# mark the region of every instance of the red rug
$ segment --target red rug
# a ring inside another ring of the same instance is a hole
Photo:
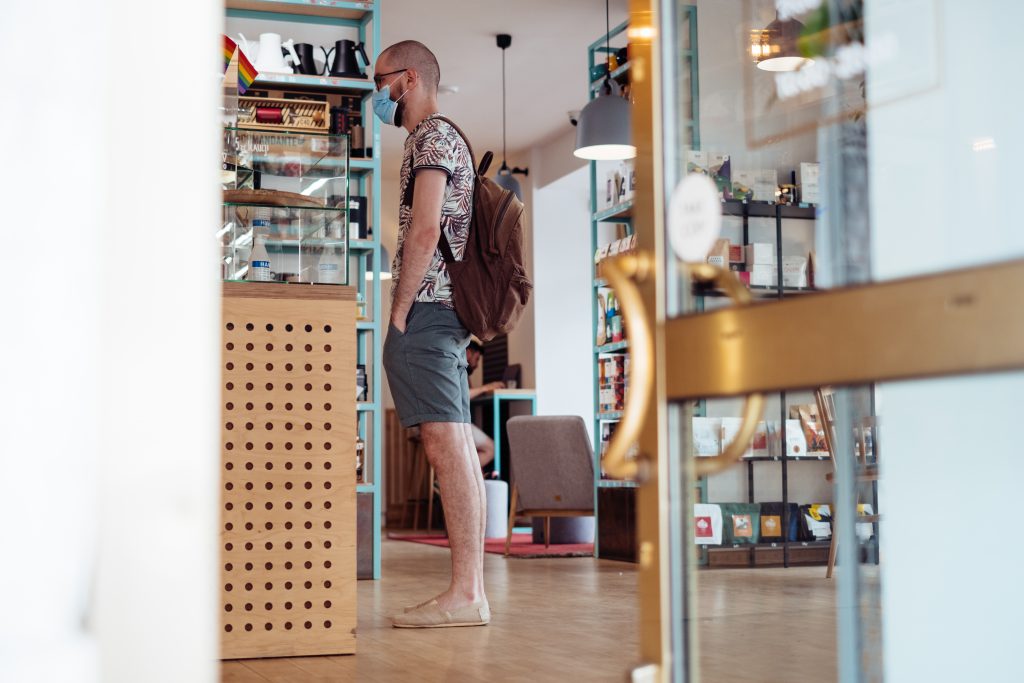
[[[590,557],[594,554],[594,544],[554,544],[546,548],[543,543],[538,544],[532,543],[532,534],[526,533],[513,533],[509,556],[520,558]],[[448,537],[441,535],[430,535],[414,533],[388,532],[389,539],[413,542],[439,547],[449,547]],[[504,555],[505,549],[505,539],[501,538],[485,539],[485,552]]]

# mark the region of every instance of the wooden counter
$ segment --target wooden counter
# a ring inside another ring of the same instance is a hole
[[[356,429],[355,374],[356,355],[355,290],[350,287],[263,283],[224,283],[222,317],[221,655],[222,659],[355,653],[356,620],[356,515],[355,458]]]

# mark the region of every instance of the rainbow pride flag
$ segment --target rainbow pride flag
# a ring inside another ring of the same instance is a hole
[[[232,39],[225,35],[223,37],[223,55],[224,63],[223,70],[225,73],[237,48],[237,44]]]
[[[242,50],[238,50],[238,90],[240,95],[243,95],[256,79],[258,72],[247,58]]]

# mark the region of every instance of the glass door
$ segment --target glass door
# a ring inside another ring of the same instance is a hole
[[[632,0],[630,29],[638,187],[633,214],[639,249],[604,268],[625,313],[632,355],[632,391],[603,466],[613,475],[637,481],[642,644],[634,680],[678,681],[883,680],[1013,680],[1013,637],[1024,596],[1011,570],[1023,557],[998,520],[1001,501],[1013,501],[1024,470],[1014,424],[1024,386],[1024,232],[1017,229],[1011,202],[1024,136],[1015,118],[1023,103],[1013,48],[1024,8],[1012,3],[970,4],[939,0],[715,0]],[[636,440],[640,455],[627,457]]]

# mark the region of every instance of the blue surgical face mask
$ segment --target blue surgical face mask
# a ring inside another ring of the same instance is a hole
[[[401,117],[398,104],[405,96],[409,91],[408,90],[399,97],[398,100],[392,101],[390,98],[390,85],[386,85],[372,95],[372,105],[375,114],[383,123],[396,126],[401,126]]]

